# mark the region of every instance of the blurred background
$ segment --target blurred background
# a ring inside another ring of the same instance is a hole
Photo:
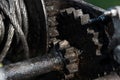
[[[113,6],[120,5],[120,0],[86,0],[86,1],[91,3],[102,8],[106,9]]]

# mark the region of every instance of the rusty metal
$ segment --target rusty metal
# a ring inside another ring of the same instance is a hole
[[[23,54],[22,50],[19,50],[19,48],[23,49],[24,45],[23,48],[20,43],[18,45],[19,39],[16,39],[17,35],[14,35],[13,42],[11,43],[11,47],[8,51],[8,55],[6,54],[5,53],[4,67],[0,69],[0,80],[23,80],[28,78],[34,77],[53,71],[59,71],[63,74],[64,79],[69,79],[75,77],[79,78],[79,80],[89,80],[94,79],[97,77],[101,77],[98,75],[108,74],[112,71],[118,67],[117,63],[110,57],[112,52],[108,52],[109,36],[104,26],[108,26],[107,24],[111,23],[111,18],[110,18],[110,22],[106,16],[101,16],[97,18],[94,17],[96,17],[102,14],[105,10],[88,3],[82,0],[24,0],[26,8],[28,15],[23,15],[24,17],[23,22],[28,24],[20,24],[21,26],[19,27],[24,28],[22,25],[24,25],[24,26],[29,24],[29,28],[25,27],[29,30],[27,31],[23,29],[24,34],[26,35],[28,31],[28,35],[25,43],[28,43],[30,57],[35,57],[41,54],[44,55],[43,57],[39,57],[27,60],[22,62],[17,62],[24,59],[25,59]],[[1,24],[3,23],[6,25],[9,21],[9,20],[6,19],[10,16],[6,13],[10,11],[8,10],[5,14],[5,12],[9,8],[8,4],[5,4],[6,8],[2,10],[0,15],[1,19]],[[17,15],[18,21],[18,22],[21,21],[21,17],[19,12],[23,12],[20,14],[23,14],[25,9],[21,9],[21,11],[15,11]],[[9,24],[11,24],[15,27],[17,19],[15,17],[14,20]],[[19,4],[18,0],[7,1],[5,0],[5,3],[15,1],[15,4]],[[91,19],[89,18],[95,18],[96,19],[90,22],[94,24],[87,24]],[[13,7],[12,5],[12,8],[18,9],[19,6]],[[118,46],[116,51],[120,50]],[[104,22],[106,18],[107,22]],[[5,19],[4,22],[3,21],[2,23],[3,19]],[[1,36],[1,39],[3,37],[5,36]],[[49,53],[46,55],[43,54]],[[6,37],[7,39],[7,35],[5,35]],[[5,64],[9,64],[11,65],[7,65]],[[14,64],[10,64],[13,63],[16,63]],[[10,19],[11,20],[12,16]],[[6,50],[9,48],[5,49]],[[1,40],[0,41],[1,44]]]
[[[3,80],[25,80],[25,79],[40,75],[46,73],[51,72],[49,71],[61,70],[63,64],[62,61],[59,56],[52,55],[48,55],[46,56],[34,58],[26,61],[15,63],[17,64],[12,64],[5,66],[2,68],[0,68],[0,70],[2,70],[2,72],[0,72],[0,74],[4,74],[6,76],[4,77],[7,78]],[[2,79],[3,76],[0,76],[1,77],[0,79]]]
[[[61,71],[65,73],[66,75],[64,76],[68,76],[78,71],[78,66],[77,64],[79,63],[74,63],[78,61],[79,51],[77,49],[67,46],[70,44],[66,41],[63,41],[58,43],[60,45],[56,45],[58,44],[56,42],[55,48],[53,48],[54,50],[50,53],[52,54],[45,55],[41,57],[38,57],[31,59],[21,62],[20,62],[13,64],[7,65],[2,68],[0,68],[0,75],[1,73],[0,79],[7,80],[25,80],[30,78],[33,77],[47,73],[53,71]],[[66,69],[68,69],[69,73],[67,73],[63,70]],[[66,51],[64,54],[62,50],[63,50],[66,49]],[[56,46],[60,46],[58,47]]]
[[[61,58],[63,61],[64,67],[62,71],[63,71],[64,77],[66,79],[68,79],[73,78],[75,73],[78,72],[79,66],[78,67],[79,61],[79,55],[82,53],[77,49],[75,48],[70,46],[69,42],[65,40],[61,41],[55,44],[56,48],[57,47],[59,48],[55,50],[59,51],[59,49],[61,53],[63,50],[62,56],[61,54]]]

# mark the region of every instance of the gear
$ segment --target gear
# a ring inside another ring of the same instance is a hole
[[[65,39],[69,41],[70,45],[76,47],[82,51],[83,51],[83,55],[82,53],[80,57],[80,61],[79,65],[81,66],[79,74],[86,75],[90,76],[89,77],[89,79],[93,79],[95,77],[99,77],[99,75],[104,75],[109,74],[109,72],[113,71],[116,67],[116,63],[110,63],[106,65],[103,63],[105,62],[104,60],[108,59],[111,60],[108,57],[106,58],[104,54],[102,54],[102,48],[106,49],[105,48],[104,39],[101,43],[100,39],[103,39],[99,37],[103,37],[103,33],[105,38],[106,35],[107,34],[102,31],[100,33],[96,28],[92,27],[95,25],[83,25],[86,24],[90,19],[90,18],[89,14],[84,14],[81,9],[78,9],[72,8],[71,7],[66,9],[60,10],[60,13],[57,18],[57,22],[60,23],[57,25],[57,29],[59,33],[59,39],[65,40],[63,39]],[[100,26],[104,26],[102,25],[97,25]],[[79,76],[82,77],[84,76]],[[86,70],[87,68],[87,72]],[[101,70],[102,68],[102,72]],[[86,80],[86,78],[84,79]]]
[[[80,51],[79,50],[75,48],[70,46],[69,42],[65,40],[61,41],[60,41],[56,43],[54,43],[54,45],[56,48],[57,52],[61,52],[57,55],[60,55],[62,60],[63,60],[64,66],[63,67],[65,68],[60,71],[63,72],[64,76],[64,79],[69,79],[74,77],[74,72],[75,74],[78,70],[78,66],[79,68],[78,63],[79,65],[79,60],[78,56],[80,55]]]
[[[83,16],[83,13],[81,9],[75,10],[75,9],[71,7],[72,8],[65,9],[60,11],[61,13],[66,12],[69,16],[69,14],[73,14],[74,18],[79,18],[82,14]]]
[[[64,23],[67,24],[72,25],[69,23],[71,23],[77,20],[78,23],[76,24],[81,25],[88,23],[89,19],[90,19],[89,14],[83,14],[82,10],[81,9],[77,9],[76,11],[76,9],[72,7],[61,10],[59,9],[55,9],[59,7],[56,7],[56,4],[59,2],[53,0],[50,2],[46,3],[47,7],[46,7],[48,15],[48,19],[49,31],[49,44],[56,43],[60,41],[61,43],[62,41],[62,39],[59,39],[61,35],[61,33],[63,34],[64,32],[65,31],[61,32],[60,34],[59,27],[60,26],[58,26],[60,22],[59,22],[58,18],[61,17],[59,18],[63,18],[61,22],[64,24]],[[65,75],[65,79],[66,77],[67,79],[73,77],[75,71],[76,72],[78,71],[78,67],[77,66],[79,65],[79,62],[75,63],[77,62],[73,62],[72,64],[67,64],[66,67],[67,69],[64,71],[68,71],[69,75]],[[70,54],[71,53],[68,51],[74,51],[74,49],[70,47],[70,48],[64,50],[68,53],[70,53],[68,54],[69,55],[65,54],[66,59]],[[71,31],[73,29],[72,27]],[[48,46],[51,47],[51,46],[52,45]],[[77,57],[76,59],[78,59]],[[70,62],[72,62],[71,60]],[[74,67],[75,65],[76,67]],[[72,34],[72,31],[71,32]],[[71,69],[72,68],[74,69]]]
[[[88,23],[90,16],[89,18],[89,14],[83,14],[82,10],[81,9],[77,9],[77,11],[75,8],[71,7],[66,9],[60,11],[60,12],[62,16],[66,16],[67,15],[68,16],[73,16],[74,21],[75,20],[78,19],[82,20],[80,21],[81,25]],[[63,14],[67,14],[65,15]]]
[[[51,47],[51,44],[58,45],[61,51],[65,53],[62,54],[64,61],[63,59],[65,67],[64,69],[66,70],[62,70],[63,74],[65,74],[64,77],[66,79],[70,79],[68,78],[74,77],[74,73],[78,71],[78,66],[79,62],[77,61],[79,61],[77,53],[78,55],[79,51],[73,47],[70,46],[69,42],[65,40],[61,40],[57,38],[59,35],[59,31],[58,33],[57,27],[58,23],[56,19],[57,17],[58,12],[59,14],[59,10],[57,6],[59,5],[56,5],[60,2],[58,1],[53,1],[55,0],[50,1],[48,0],[48,1],[46,0],[46,9],[48,14],[48,18],[49,32],[49,47]]]
[[[78,71],[78,67],[75,67],[76,66],[81,65],[82,69],[80,72],[80,74],[84,74],[85,67],[89,68],[89,72],[86,71],[85,74],[89,75],[89,78],[93,78],[93,74],[95,78],[96,77],[99,77],[99,75],[103,75],[107,73],[107,74],[114,69],[113,64],[112,66],[108,64],[108,66],[111,66],[109,70],[105,68],[106,66],[107,65],[100,67],[102,65],[97,66],[97,68],[95,68],[96,64],[99,64],[102,62],[101,59],[102,57],[96,61],[101,62],[99,63],[97,63],[92,59],[96,59],[96,57],[101,56],[102,56],[101,53],[102,48],[105,48],[106,44],[105,45],[101,45],[105,43],[99,41],[99,36],[102,34],[103,36],[103,33],[98,33],[100,32],[96,31],[97,30],[90,27],[89,29],[87,24],[85,27],[84,24],[88,23],[88,22],[90,18],[89,14],[84,14],[82,10],[80,9],[76,9],[72,7],[68,8],[69,7],[65,8],[62,9],[58,7],[59,5],[58,6],[59,1],[54,0],[48,1],[50,0],[46,0],[46,7],[48,15],[49,34],[49,47],[51,47],[50,43],[51,45],[52,43],[56,44],[63,41],[61,40],[67,40],[70,44],[71,45],[79,49],[84,53],[80,58],[81,63],[77,62],[78,63],[74,62],[74,59],[69,61],[72,63],[66,65],[66,70],[63,71],[68,71],[63,73],[69,73],[69,75],[65,75],[65,78],[69,79],[69,78],[74,76],[74,73],[72,72],[76,72]],[[66,54],[64,57],[66,58],[73,52],[68,52],[71,51],[74,51],[74,49],[72,50],[72,47],[68,48],[65,48]],[[91,71],[91,68],[88,67],[93,67],[95,71]],[[101,70],[97,72],[96,72],[97,69],[99,70]],[[75,65],[72,68],[71,66]],[[70,54],[68,55],[67,55],[67,53],[68,53]],[[95,56],[93,56],[95,52]],[[93,62],[93,64],[90,63]],[[101,69],[102,69],[103,69],[102,72]],[[91,74],[89,73],[90,71],[91,73]],[[99,25],[102,26],[104,25]],[[83,45],[86,44],[88,45]],[[93,54],[88,54],[91,53]],[[74,33],[74,37],[73,35]],[[102,35],[101,37],[103,37]],[[72,62],[73,60],[73,64]]]
[[[55,7],[58,2],[58,1],[51,0],[53,1],[46,0],[45,4],[46,6],[47,13],[48,19],[49,33],[49,44],[50,44],[57,41],[56,37],[59,36],[59,33],[56,28],[57,28],[56,25],[58,24],[56,20],[56,14],[57,14],[59,9],[58,9]]]

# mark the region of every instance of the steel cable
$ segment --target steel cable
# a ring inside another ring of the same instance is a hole
[[[26,8],[23,0],[0,0],[0,12],[2,15],[0,17],[1,18],[0,23],[3,23],[1,24],[0,25],[1,29],[3,29],[3,30],[7,28],[8,28],[8,32],[6,33],[8,33],[6,42],[1,52],[0,57],[0,61],[1,63],[6,56],[8,51],[9,51],[11,44],[12,43],[14,34],[15,34],[19,42],[19,39],[22,43],[22,49],[24,49],[24,52],[26,56],[26,58],[29,58],[29,49],[27,41],[28,27],[28,21]],[[7,19],[5,18],[9,19],[9,26],[5,26],[4,23],[4,19],[3,18]],[[0,37],[4,37],[4,33],[5,35],[4,31],[1,30],[1,32]],[[1,39],[2,41],[2,38]]]

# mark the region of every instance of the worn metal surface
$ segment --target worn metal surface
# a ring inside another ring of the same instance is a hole
[[[108,58],[107,51],[108,41],[109,43],[108,37],[104,28],[103,28],[104,24],[98,24],[86,26],[82,26],[82,23],[86,23],[90,18],[91,17],[95,17],[99,15],[105,11],[105,10],[102,9],[80,0],[44,0],[49,3],[46,3],[44,6],[43,0],[24,0],[27,8],[29,23],[29,28],[28,37],[27,37],[30,50],[30,53],[31,57],[34,57],[41,54],[45,54],[47,51],[48,46],[50,48],[54,46],[50,43],[55,44],[58,42],[59,44],[57,44],[61,48],[60,51],[63,52],[62,57],[56,57],[58,56],[53,57],[49,56],[41,57],[33,59],[27,61],[9,65],[4,67],[3,68],[3,69],[5,73],[7,77],[8,75],[8,80],[12,79],[15,80],[23,79],[35,76],[49,72],[55,70],[59,70],[64,64],[64,69],[60,72],[64,72],[61,74],[65,74],[64,77],[69,78],[74,77],[73,73],[79,70],[79,73],[77,74],[77,78],[80,77],[79,79],[81,80],[86,79],[84,80],[92,79],[98,77],[99,74],[102,75],[105,73],[109,74],[113,69],[116,65],[115,62]],[[75,12],[74,14],[76,15],[72,16],[71,15],[72,11],[67,11],[71,14],[66,14],[68,15],[64,20],[64,14],[60,19],[64,22],[62,23],[58,23],[56,19],[61,10],[71,8],[69,7],[73,7]],[[19,54],[12,51],[9,57],[6,58],[9,59],[14,62],[19,61],[22,59],[18,56],[22,54]],[[81,59],[79,61],[78,57],[78,54],[75,53],[79,51],[77,50],[76,52],[75,46],[77,48],[81,51],[82,49],[82,54],[79,58]],[[46,17],[47,15],[48,19],[48,26],[47,26]],[[47,10],[48,14],[46,15],[45,8],[45,5]],[[62,40],[65,40],[64,39],[69,41],[70,45],[68,45],[68,42]],[[81,10],[79,9],[82,9],[85,14],[83,15]],[[103,29],[99,28],[97,30],[96,26],[98,27],[102,27]],[[18,48],[16,49],[13,43],[14,50],[15,50],[19,49]],[[78,8],[78,14],[76,14],[77,10]],[[91,27],[88,30],[87,27]],[[100,56],[99,54],[97,55],[96,53],[100,53]],[[79,15],[79,11],[81,15],[83,16]],[[85,15],[86,13],[90,15]],[[63,41],[64,42],[60,42],[60,44],[59,41]],[[74,46],[74,47],[69,46],[71,45]],[[80,19],[76,19],[79,18],[80,16]],[[16,56],[17,54],[18,58]],[[95,26],[94,28],[92,27]],[[47,43],[50,42],[49,44]],[[58,59],[55,58],[60,58]],[[62,63],[60,64],[57,63]]]
[[[25,79],[40,75],[46,73],[47,73],[51,71],[60,70],[62,67],[62,59],[61,61],[60,57],[52,55],[46,55],[48,56],[39,57],[35,58],[25,61],[14,64],[12,64],[5,66],[4,67],[0,69],[1,70],[0,73],[1,74],[4,74],[3,76],[1,75],[0,78],[1,79],[5,75],[6,79],[4,80],[25,80]]]
[[[74,73],[78,71],[78,57],[80,53],[78,50],[72,47],[70,47],[69,43],[66,41],[61,41],[63,42],[56,43],[55,46],[51,52],[51,54],[48,54],[41,57],[38,57],[31,59],[21,62],[20,62],[13,64],[7,65],[2,68],[0,68],[0,75],[1,73],[0,79],[3,78],[7,78],[4,80],[24,80],[34,77],[47,73],[53,71],[59,71],[63,72],[64,77],[62,78],[71,78],[70,76],[71,74],[74,75]],[[62,50],[66,50],[65,52]]]
[[[58,23],[56,19],[57,17],[57,16],[62,8],[68,7],[69,6],[65,1],[61,0],[50,0],[52,1],[48,0],[45,0],[47,13],[48,19],[48,21],[49,25],[48,23],[49,29],[49,47],[51,47],[51,44],[56,44],[58,41],[58,44],[57,45],[61,48],[59,49],[64,50],[64,53],[62,54],[64,58],[69,62],[67,64],[65,61],[64,65],[65,64],[64,68],[65,67],[64,71],[63,69],[63,74],[65,74],[65,77],[70,78],[69,74],[70,76],[71,74],[74,75],[74,73],[78,71],[78,62],[79,64],[78,59],[78,55],[79,55],[77,50],[73,47],[71,47],[68,41],[59,39],[58,37],[60,36],[59,33],[58,28],[57,30],[58,26],[57,27]],[[72,69],[73,67],[73,71]]]
[[[55,44],[56,50],[56,51],[61,52],[61,55],[59,52],[59,56],[60,55],[62,60],[63,60],[63,67],[62,71],[64,78],[64,79],[68,79],[73,78],[75,73],[78,72],[79,66],[78,67],[79,61],[79,55],[82,53],[77,49],[75,48],[70,46],[69,42],[65,40],[61,41]]]

